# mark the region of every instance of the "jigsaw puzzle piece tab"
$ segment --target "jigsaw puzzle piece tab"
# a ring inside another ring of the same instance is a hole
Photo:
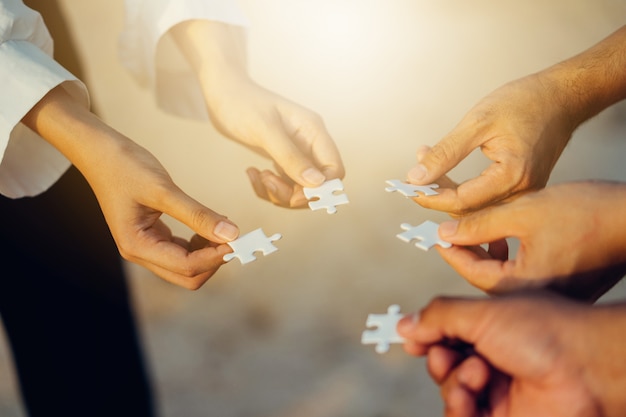
[[[344,187],[342,181],[339,179],[334,179],[324,182],[321,186],[310,188],[307,187],[303,188],[303,192],[308,200],[314,199],[313,201],[309,201],[308,205],[313,211],[321,209],[326,209],[328,214],[333,214],[337,212],[336,206],[349,203],[349,201],[346,194],[338,194],[335,192],[343,191]]]
[[[436,244],[444,248],[448,248],[452,246],[452,244],[441,239],[440,238],[438,232],[439,225],[437,223],[430,221],[426,221],[418,226],[413,226],[407,223],[401,224],[401,228],[406,231],[397,235],[397,237],[403,241],[409,243],[414,240],[416,240],[415,246],[425,251],[427,251]]]
[[[241,236],[237,239],[231,242],[226,242],[235,252],[224,255],[223,260],[227,262],[238,257],[242,265],[253,261],[257,259],[254,253],[261,252],[265,257],[279,249],[273,245],[273,242],[280,239],[282,235],[277,233],[269,237],[267,237],[261,228],[260,228]]]
[[[387,314],[369,314],[366,323],[367,328],[376,327],[376,329],[365,330],[362,334],[361,341],[362,344],[375,344],[375,351],[380,354],[385,353],[389,350],[390,344],[397,343],[402,343],[406,340],[398,334],[396,330],[397,323],[404,315],[400,313],[400,306],[395,304],[388,307]]]
[[[388,192],[398,192],[402,194],[406,197],[418,197],[422,194],[426,196],[438,195],[438,192],[434,190],[440,187],[438,184],[416,185],[395,179],[393,180],[387,180],[386,183],[390,186],[384,189]]]

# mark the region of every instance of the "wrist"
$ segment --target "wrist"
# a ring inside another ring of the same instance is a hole
[[[545,89],[547,95],[546,99],[550,100],[558,111],[562,121],[572,133],[576,128],[598,112],[591,105],[589,97],[589,87],[584,85],[590,81],[585,80],[584,73],[563,63],[559,63],[537,74],[541,82]]]
[[[106,124],[100,119],[67,93],[61,85],[50,91],[22,120],[23,123],[60,151],[74,165],[84,174],[86,170],[92,169],[107,162],[107,155],[115,155],[130,140]]]
[[[202,86],[205,91],[217,86],[228,77],[248,78],[246,56],[244,30],[240,27],[215,21],[203,20],[190,20],[178,24],[171,29],[172,36],[192,68]]]
[[[612,105],[626,97],[626,52],[624,48],[626,41],[626,25],[594,46],[569,59],[554,65],[539,73],[542,79],[549,87],[555,99],[565,111],[573,125],[577,126]]]

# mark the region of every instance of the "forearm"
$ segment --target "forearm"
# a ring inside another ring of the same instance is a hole
[[[50,143],[66,156],[85,176],[87,171],[99,169],[106,170],[106,165],[111,162],[106,156],[116,154],[130,140],[125,137],[107,125],[73,98],[60,86],[52,90],[27,113],[22,122]]]
[[[571,58],[548,68],[538,74],[544,83],[567,113],[574,128],[611,105],[626,98],[626,25],[594,46]]]
[[[191,20],[179,24],[171,29],[173,37],[192,67],[205,91],[210,90],[213,86],[221,84],[225,77],[238,77],[247,78],[247,69],[245,39],[245,33],[242,27],[209,20]]]

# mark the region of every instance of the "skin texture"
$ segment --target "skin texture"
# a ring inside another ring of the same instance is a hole
[[[588,181],[555,185],[537,192],[527,194],[509,203],[488,208],[457,220],[442,223],[439,230],[440,237],[454,244],[450,249],[437,248],[442,257],[462,276],[475,286],[490,293],[500,293],[528,288],[554,285],[581,297],[596,298],[613,285],[623,274],[626,261],[626,236],[623,232],[626,228],[623,209],[626,205],[626,184],[613,182]],[[519,250],[509,258],[507,242],[503,239],[512,237],[519,240]],[[489,244],[488,249],[481,248],[480,244]]]
[[[609,106],[626,97],[626,71],[622,71],[626,63],[626,25],[581,54],[539,72],[501,86],[481,100],[467,113],[453,130],[432,147],[422,146],[417,151],[417,165],[407,173],[408,181],[420,185],[437,182],[441,185],[438,196],[413,199],[424,207],[447,212],[455,216],[461,216],[500,202],[509,201],[527,192],[543,188],[547,183],[550,173],[576,128],[582,123]],[[493,162],[478,176],[457,184],[444,176],[476,148],[480,148],[484,155]]]
[[[233,222],[199,203],[177,187],[161,164],[149,152],[101,121],[93,114],[76,103],[61,86],[49,92],[24,118],[23,122],[62,152],[84,175],[96,195],[121,255],[126,259],[143,266],[167,281],[191,290],[199,289],[224,263],[223,256],[233,250],[224,243],[238,238],[239,230]],[[247,75],[243,31],[235,26],[209,21],[188,21],[175,26],[170,32],[195,70],[202,85],[208,111],[214,125],[226,136],[272,159],[278,172],[248,168],[248,174],[257,195],[280,206],[297,208],[306,206],[307,201],[302,191],[303,186],[319,186],[327,179],[343,177],[344,169],[338,150],[317,114],[273,93],[257,84]],[[167,214],[191,228],[195,233],[190,239],[176,237],[161,219],[161,214]]]
[[[248,168],[247,173],[255,192],[260,197],[282,207],[300,208],[307,206],[307,200],[302,191],[302,187],[317,187],[327,180],[343,177],[345,172],[339,152],[319,115],[260,86],[249,77],[246,67],[243,28],[216,22],[193,20],[177,25],[171,32],[195,71],[203,89],[208,111],[217,129],[227,137],[272,160],[276,171]],[[207,45],[206,39],[213,39],[215,46]]]
[[[574,302],[546,293],[527,293],[493,299],[469,299],[437,298],[417,315],[406,317],[398,325],[398,332],[407,339],[405,349],[410,355],[427,356],[428,369],[433,379],[440,387],[445,406],[445,417],[559,417],[603,417],[622,416],[626,407],[623,393],[626,388],[626,360],[624,354],[626,338],[622,329],[626,319],[626,306],[622,304],[595,306]]]
[[[149,152],[104,123],[93,114],[74,101],[61,86],[48,93],[24,118],[23,122],[46,139],[66,156],[83,174],[95,193],[120,252],[125,259],[140,264],[171,283],[190,289],[197,289],[216,272],[223,263],[222,256],[232,250],[224,243],[237,237],[238,228],[225,217],[203,206],[180,190],[173,182],[163,167]],[[170,230],[159,218],[164,213],[187,225],[199,235],[187,240],[173,236]]]

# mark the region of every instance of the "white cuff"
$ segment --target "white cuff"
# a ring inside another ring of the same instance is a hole
[[[3,90],[0,96],[0,194],[13,198],[36,195],[44,191],[54,184],[70,165],[69,161],[49,143],[22,124],[21,119],[53,88],[62,84],[69,94],[81,102],[84,106],[89,107],[89,97],[84,85],[43,51],[27,41],[10,40],[0,44],[0,84]]]
[[[239,26],[248,26],[247,20],[234,0],[126,0],[126,25],[119,42],[119,51],[121,62],[131,73],[139,84],[154,91],[157,103],[161,109],[179,116],[204,120],[208,119],[204,97],[195,73],[168,33],[171,28],[179,23],[190,20],[212,20]]]

